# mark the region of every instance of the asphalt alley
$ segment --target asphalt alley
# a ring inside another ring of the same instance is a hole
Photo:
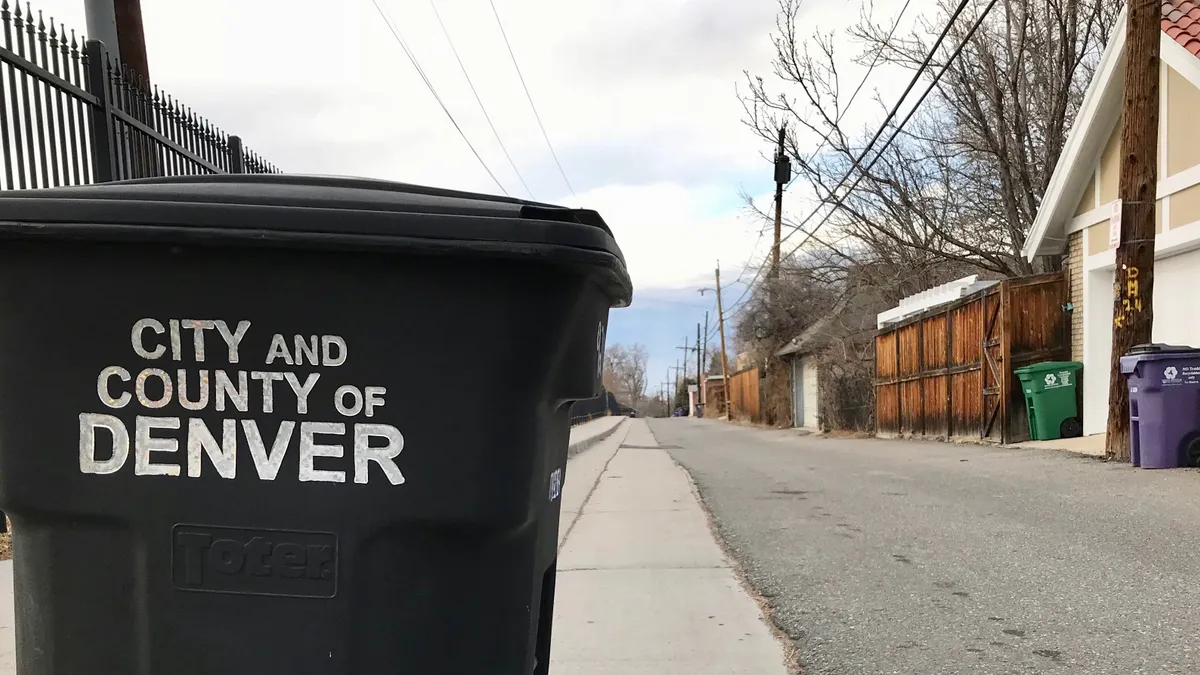
[[[1191,470],[1144,471],[1054,451],[899,441],[830,439],[691,419],[651,420],[656,439],[691,473],[722,534],[755,587],[770,600],[775,621],[794,641],[805,673],[939,675],[953,673],[1198,673],[1200,665],[1195,623],[1200,614],[1200,473]]]

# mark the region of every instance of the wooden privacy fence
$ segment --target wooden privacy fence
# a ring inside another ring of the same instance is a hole
[[[745,418],[758,422],[762,420],[761,405],[760,372],[759,367],[752,367],[733,374],[729,376],[730,402],[730,419]]]
[[[886,436],[973,437],[1008,443],[1029,439],[1029,431],[1022,390],[1013,372],[1016,368],[1037,362],[1066,359],[1069,352],[1069,325],[1063,309],[1068,290],[1061,272],[1002,281],[955,301],[929,309],[879,331],[876,337],[876,406],[877,434]]]

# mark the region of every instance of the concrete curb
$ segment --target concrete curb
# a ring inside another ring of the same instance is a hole
[[[628,418],[623,418],[621,421],[606,430],[587,438],[582,439],[569,445],[567,454],[568,459],[572,458],[587,449],[604,440],[613,434],[625,424]]]

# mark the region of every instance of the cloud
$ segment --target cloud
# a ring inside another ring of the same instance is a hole
[[[572,195],[546,145],[487,0],[433,0],[509,154],[536,199],[597,209],[611,226],[625,252],[639,290],[695,285],[709,276],[717,258],[730,268],[761,255],[760,224],[749,222],[741,212],[738,191],[762,192],[770,187],[770,167],[762,160],[763,144],[741,125],[742,109],[733,89],[742,71],[768,69],[775,0],[687,0],[587,2],[580,0],[495,0],[506,31],[550,140],[577,196]],[[141,0],[152,81],[285,171],[366,176],[494,193],[497,188],[402,51],[369,0],[334,3],[318,0],[210,0],[201,11],[175,0]],[[428,1],[380,0],[455,120],[504,188],[516,196],[528,196],[484,116]],[[36,0],[44,13],[82,29],[83,9],[79,0]]]
[[[725,268],[736,268],[759,256],[759,250],[769,241],[760,235],[762,224],[739,212],[713,215],[708,206],[725,195],[722,186],[690,189],[670,183],[638,186],[608,186],[579,195],[579,202],[599,211],[609,224],[622,248],[636,288],[699,288],[701,284],[712,285],[710,276],[719,258]]]
[[[745,67],[759,64],[770,52],[765,30],[771,27],[778,5],[771,0],[745,0],[738,2],[723,0],[691,0],[684,2],[647,3],[642,1],[605,3],[610,11],[583,38],[569,54],[570,61],[579,70],[600,81],[626,78],[737,77]]]

